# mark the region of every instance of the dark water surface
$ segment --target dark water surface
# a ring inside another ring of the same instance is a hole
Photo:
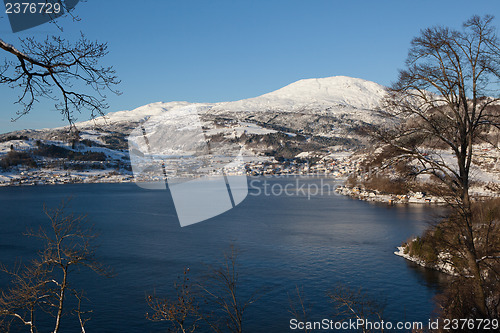
[[[309,199],[300,192],[291,196],[256,196],[256,189],[236,208],[210,220],[183,228],[179,225],[169,192],[140,189],[134,184],[77,184],[56,186],[0,187],[1,228],[0,239],[0,262],[13,265],[17,258],[32,256],[39,244],[21,234],[28,228],[48,223],[42,212],[43,202],[50,207],[56,207],[62,199],[72,196],[71,209],[78,213],[86,213],[100,233],[98,257],[114,269],[116,276],[110,280],[85,271],[75,273],[74,285],[85,289],[91,303],[86,303],[94,310],[87,332],[148,332],[165,331],[164,326],[146,321],[147,306],[144,295],[153,291],[165,295],[172,290],[172,285],[185,266],[189,266],[194,274],[203,271],[206,264],[217,263],[232,242],[242,251],[239,258],[243,297],[256,288],[264,287],[269,290],[260,300],[249,307],[245,323],[249,332],[288,332],[290,318],[288,293],[293,294],[296,285],[303,286],[305,298],[311,309],[311,321],[331,317],[332,305],[328,303],[325,292],[340,282],[355,288],[361,287],[373,298],[385,303],[385,319],[393,321],[427,321],[434,309],[433,298],[440,288],[441,274],[417,267],[394,255],[395,247],[412,235],[419,235],[438,209],[427,206],[389,206],[373,204],[335,195],[314,196]],[[267,180],[284,185],[289,179]],[[6,287],[6,276],[1,276],[0,281],[2,289]]]

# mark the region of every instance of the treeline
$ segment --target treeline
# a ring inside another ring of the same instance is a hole
[[[37,142],[37,148],[33,152],[34,155],[51,158],[65,158],[70,159],[76,161],[106,161],[106,155],[102,152],[95,152],[91,151],[81,152],[71,150],[64,147],[51,144],[49,145]]]
[[[30,153],[24,152],[19,152],[12,150],[0,159],[0,168],[7,170],[14,166],[23,165],[31,168],[35,168],[38,166],[37,163]]]
[[[42,157],[82,162],[103,162],[107,160],[106,154],[102,152],[87,151],[83,152],[75,151],[64,147],[51,144],[44,144],[37,140],[37,148],[26,151],[16,151],[12,145],[10,151],[0,159],[0,167],[5,170],[9,169],[16,166],[25,166],[30,168],[34,168],[38,167],[37,158]],[[65,169],[74,167],[68,165]],[[76,167],[80,169],[85,168],[82,166]]]
[[[14,140],[29,140],[29,138],[27,136],[23,135],[7,135],[9,136],[1,137],[0,138],[0,143]]]
[[[344,146],[350,146],[354,144],[354,140],[336,137],[327,137],[313,136],[309,138],[301,134],[289,135],[282,132],[277,132],[275,133],[269,133],[261,135],[257,134],[243,134],[239,139],[239,143],[248,148],[263,151],[265,155],[274,157],[279,161],[294,159],[296,155],[302,152],[312,151],[319,152],[328,152],[328,147],[341,145]]]

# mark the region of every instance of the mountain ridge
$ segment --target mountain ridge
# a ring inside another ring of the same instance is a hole
[[[342,76],[324,78],[302,79],[274,91],[256,97],[230,102],[208,103],[192,103],[184,101],[158,102],[147,104],[131,110],[111,112],[104,116],[92,120],[75,123],[78,133],[70,132],[68,126],[49,129],[16,131],[0,135],[0,154],[7,154],[11,145],[27,150],[32,149],[35,141],[48,142],[49,144],[72,145],[76,142],[84,142],[88,145],[109,149],[107,154],[112,156],[114,151],[126,153],[128,146],[127,137],[136,128],[149,119],[186,106],[196,106],[206,139],[215,143],[227,140],[238,143],[253,155],[279,159],[292,159],[304,152],[318,152],[325,154],[335,151],[362,147],[368,142],[363,133],[365,127],[376,125],[384,121],[379,112],[385,88],[377,83],[361,79]],[[22,138],[26,142],[14,142],[16,138]]]

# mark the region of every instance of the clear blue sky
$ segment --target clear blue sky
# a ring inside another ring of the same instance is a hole
[[[277,89],[299,79],[343,75],[361,78],[388,85],[396,78],[398,69],[403,66],[411,38],[418,34],[420,29],[439,24],[459,28],[463,22],[473,14],[497,14],[496,25],[500,27],[500,0],[463,1],[459,0],[445,1],[409,0],[383,1],[285,0],[281,1],[267,0],[225,1],[209,0],[191,1],[187,0],[169,1],[89,0],[76,6],[75,12],[82,20],[76,23],[65,17],[57,22],[65,28],[62,35],[70,39],[76,38],[81,30],[90,38],[109,42],[109,54],[101,63],[115,67],[122,82],[119,88],[123,93],[120,97],[108,93],[109,111],[129,110],[145,104],[160,101],[220,102],[254,97]],[[5,86],[0,86],[0,133],[18,129],[52,127],[66,125],[49,100],[38,104],[30,114],[13,123],[9,122],[19,107],[13,104],[18,93]],[[51,33],[61,33],[51,25],[45,25],[17,34],[12,33],[5,14],[0,14],[0,37],[13,45],[19,37],[34,36],[42,38]],[[77,120],[88,120],[89,114],[80,114]]]

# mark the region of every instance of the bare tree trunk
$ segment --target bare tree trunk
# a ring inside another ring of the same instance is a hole
[[[466,229],[468,233],[465,242],[466,258],[474,284],[474,300],[478,310],[482,318],[488,318],[488,312],[483,280],[479,266],[475,243],[475,239],[473,227],[473,217],[471,209],[471,202],[467,184],[464,187],[463,195],[462,199],[464,214],[463,218],[466,225]],[[463,181],[467,182],[467,180]]]
[[[467,259],[469,266],[471,270],[472,278],[474,282],[474,287],[475,293],[474,295],[475,299],[475,303],[477,307],[478,311],[482,318],[488,318],[488,312],[486,303],[486,299],[484,291],[484,286],[483,281],[477,261],[477,257],[474,252],[473,252],[468,249],[466,255],[467,253]]]
[[[61,284],[60,291],[58,307],[58,312],[57,312],[55,328],[53,332],[53,333],[57,333],[59,330],[60,324],[60,320],[62,315],[64,299],[65,295],[67,280],[67,267],[63,267],[63,280]]]
[[[30,333],[32,333],[36,332],[36,329],[34,325],[34,311],[33,307],[30,311]]]

